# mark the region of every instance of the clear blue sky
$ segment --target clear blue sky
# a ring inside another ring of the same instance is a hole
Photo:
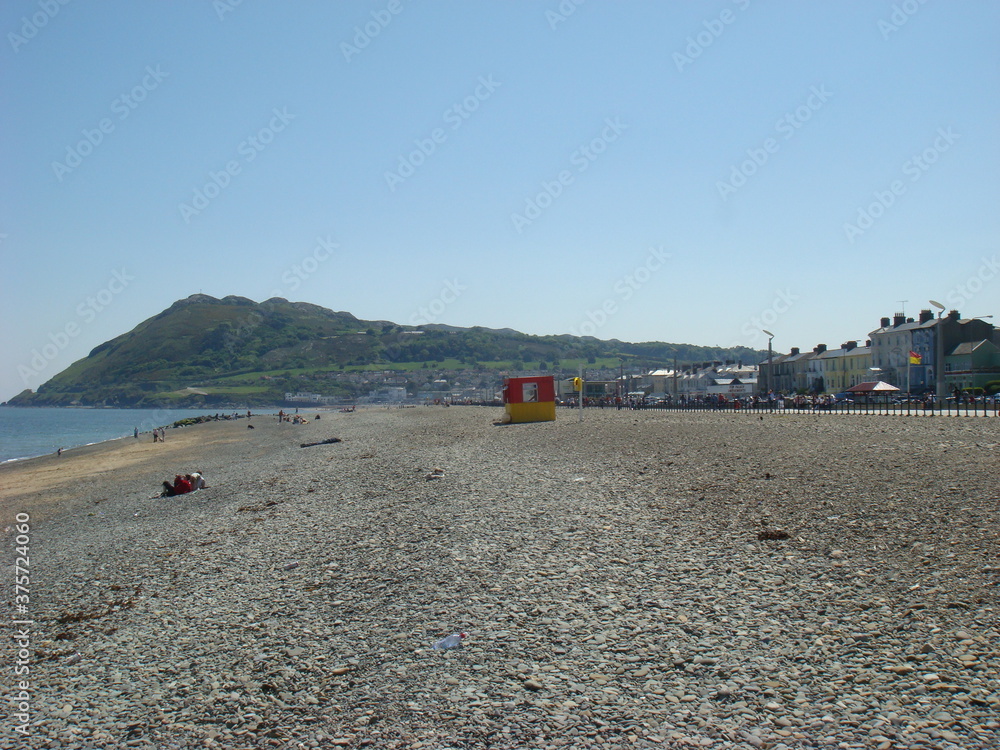
[[[804,2],[746,0],[702,2],[490,2],[411,0],[340,2],[216,1],[110,2],[7,0],[0,11],[0,87],[3,145],[0,166],[0,249],[3,265],[1,399],[38,385],[99,345],[192,293],[308,301],[366,319],[510,327],[531,333],[583,333],[611,339],[767,347],[760,327],[774,331],[776,351],[861,338],[904,304],[909,316],[935,298],[969,316],[999,313],[1000,161],[1000,5],[994,2]]]

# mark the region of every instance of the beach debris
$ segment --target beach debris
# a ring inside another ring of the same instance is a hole
[[[439,468],[435,467],[426,475],[425,479],[428,481],[442,479],[444,475],[444,469]]]
[[[282,569],[286,571],[290,571],[300,566],[298,561],[292,561],[285,564]]]
[[[75,652],[75,653],[68,657],[65,662],[66,666],[71,666],[77,664],[82,660],[82,656],[79,652]]]
[[[758,540],[782,540],[789,539],[790,535],[783,530],[777,529],[763,528],[757,535]]]
[[[110,602],[104,607],[59,615],[54,621],[58,624],[76,623],[99,619],[131,609],[135,606],[135,598],[141,593],[141,584],[136,587],[132,597],[125,599],[118,599]]]
[[[241,506],[237,510],[237,512],[260,512],[267,508],[280,504],[285,501],[277,500],[272,500],[252,505]]]
[[[467,637],[467,633],[463,632],[457,632],[443,638],[433,643],[433,650],[446,650],[452,648],[461,647],[463,639]]]
[[[310,447],[321,445],[333,444],[342,442],[341,438],[329,438],[322,441],[316,442],[299,444],[301,448]]]

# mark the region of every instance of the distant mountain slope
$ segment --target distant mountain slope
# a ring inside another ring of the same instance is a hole
[[[198,293],[178,302],[129,331],[94,348],[86,358],[79,360],[41,386],[37,393],[25,392],[10,400],[13,405],[109,404],[123,406],[188,403],[224,404],[277,403],[286,390],[306,390],[350,396],[361,388],[349,375],[359,370],[386,369],[414,370],[424,364],[441,369],[471,368],[492,363],[517,369],[535,364],[556,369],[570,361],[626,360],[633,367],[717,360],[758,361],[763,353],[745,348],[727,349],[657,342],[631,343],[565,335],[532,336],[509,329],[463,328],[445,325],[405,326],[386,321],[364,321],[346,312],[335,312],[312,304],[273,298],[260,303],[233,295],[220,299]],[[192,387],[209,395],[192,392]]]

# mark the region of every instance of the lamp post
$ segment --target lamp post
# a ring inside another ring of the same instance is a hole
[[[764,395],[768,395],[772,389],[773,365],[773,360],[772,341],[775,335],[766,329],[761,329],[764,334],[768,335],[768,349],[767,372],[767,390]]]
[[[929,300],[929,303],[938,310],[938,314],[937,321],[935,325],[935,359],[934,363],[935,373],[935,394],[940,407],[943,408],[945,399],[944,390],[944,380],[943,376],[944,368],[944,341],[943,320],[942,316],[945,309],[944,305],[934,300]]]

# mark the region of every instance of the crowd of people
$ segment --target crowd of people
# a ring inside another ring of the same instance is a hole
[[[279,423],[283,422],[297,424],[297,425],[306,424],[310,421],[305,417],[299,414],[297,409],[295,414],[289,414],[284,412],[284,410],[279,410],[278,417]],[[320,419],[319,414],[314,419]]]

